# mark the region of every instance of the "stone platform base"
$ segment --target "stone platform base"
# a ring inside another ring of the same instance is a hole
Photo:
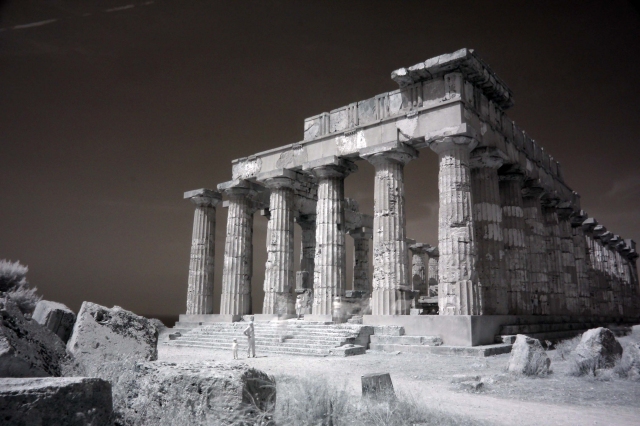
[[[434,346],[382,344],[373,344],[372,342],[370,351],[396,352],[405,353],[414,353],[431,354],[451,356],[478,357],[485,357],[507,353],[511,352],[512,344],[498,344],[477,346],[473,347],[465,346]]]
[[[637,323],[637,319],[628,319],[609,317],[550,316],[516,315],[494,315],[472,316],[467,315],[451,316],[429,315],[363,315],[363,325],[379,326],[390,325],[403,327],[406,335],[411,336],[439,336],[445,346],[470,346],[491,345],[496,342],[496,337],[502,335],[525,334],[544,339],[551,333],[563,332],[563,339],[567,332],[575,334],[585,331],[586,329],[623,323]]]
[[[243,317],[244,321],[250,321],[250,317],[253,317],[255,322],[261,321],[265,321],[284,320],[295,318],[298,316],[294,314],[279,315],[275,314],[254,314],[252,315],[244,315]]]

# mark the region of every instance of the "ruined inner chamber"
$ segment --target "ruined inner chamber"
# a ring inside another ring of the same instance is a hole
[[[640,316],[640,296],[635,242],[612,233],[580,209],[580,197],[565,182],[560,164],[504,114],[513,104],[513,93],[471,49],[463,49],[394,71],[390,75],[400,88],[304,120],[304,140],[232,161],[232,180],[219,184],[216,191],[204,189],[184,193],[196,206],[189,274],[187,312],[180,320],[235,321],[251,313],[251,282],[253,254],[253,215],[260,210],[268,219],[263,311],[255,319],[291,318],[303,313],[305,320],[343,322],[354,316],[371,325],[403,325],[409,334],[458,335],[463,345],[486,344],[500,325],[568,317],[604,321],[634,321]],[[437,246],[409,240],[405,225],[404,166],[428,147],[438,155],[439,226]],[[344,198],[344,178],[357,173],[356,161],[368,161],[374,168],[374,216],[359,213],[357,201]],[[213,315],[213,286],[215,213],[224,194],[228,214],[221,290],[220,315]],[[346,290],[346,234],[354,241],[353,290]],[[294,259],[294,227],[300,226],[302,244],[299,262]],[[370,256],[373,264],[373,276],[368,275]]]

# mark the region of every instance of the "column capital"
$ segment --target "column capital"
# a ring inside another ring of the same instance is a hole
[[[319,178],[340,177],[344,178],[350,174],[358,170],[358,167],[351,161],[335,156],[330,156],[306,163],[302,166],[304,171],[309,171]]]
[[[429,244],[423,243],[413,243],[408,245],[408,248],[414,253],[427,254],[429,249],[432,248]]]
[[[429,256],[430,257],[432,258],[439,257],[439,251],[437,246],[431,246],[426,250]]]
[[[239,179],[225,182],[218,185],[217,187],[219,191],[224,193],[229,198],[246,197],[253,203],[255,210],[269,206],[269,191],[263,186],[247,180]]]
[[[522,189],[522,196],[525,197],[540,198],[545,191],[538,179],[533,180],[526,180],[524,185]]]
[[[386,144],[365,148],[360,151],[360,157],[366,160],[375,166],[378,164],[389,162],[396,162],[405,165],[410,161],[418,157],[419,153],[416,149],[400,142],[393,142]]]
[[[297,175],[294,171],[287,169],[277,169],[257,175],[256,180],[262,182],[266,187],[270,189],[289,188],[294,188],[297,179]]]
[[[448,152],[456,148],[466,148],[469,152],[476,148],[478,141],[472,137],[466,136],[444,136],[446,137],[439,138],[432,140],[429,144],[429,148],[435,152],[440,155],[444,153]]]
[[[504,162],[509,158],[501,151],[492,147],[481,147],[473,150],[470,154],[470,168],[486,168],[497,169],[503,166]]]
[[[588,217],[587,213],[583,210],[578,210],[580,211],[574,211],[569,218],[571,222],[571,226],[574,227],[582,226],[584,222]]]
[[[222,197],[219,192],[204,188],[195,190],[184,192],[184,199],[190,199],[192,203],[199,207],[214,207],[219,204],[222,199]]]

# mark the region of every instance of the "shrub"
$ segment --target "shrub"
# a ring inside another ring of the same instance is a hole
[[[555,347],[556,351],[556,356],[563,360],[569,359],[569,355],[573,352],[580,342],[582,335],[575,336],[576,337],[558,342]]]
[[[0,261],[0,294],[13,300],[24,315],[32,315],[36,305],[43,297],[36,295],[37,287],[31,288],[26,279],[26,274],[28,271],[28,267],[19,263],[19,261],[13,262],[4,259]]]
[[[386,401],[367,399],[348,394],[345,389],[329,385],[327,381],[320,379],[304,379],[283,383],[282,379],[278,383],[277,403],[273,420],[277,426],[302,425],[327,426],[378,426],[447,425],[481,425],[485,423],[464,416],[441,412],[418,402],[410,396],[399,394],[397,398],[392,398]]]

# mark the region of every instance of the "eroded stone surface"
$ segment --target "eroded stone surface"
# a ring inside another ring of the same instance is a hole
[[[616,362],[622,355],[623,351],[622,347],[611,330],[601,327],[589,330],[583,334],[580,342],[573,353],[576,361],[580,364],[584,364],[593,365],[595,369],[602,368],[612,368]]]
[[[71,336],[76,317],[75,313],[65,305],[60,303],[46,300],[40,300],[37,305],[32,315],[32,319],[50,330],[60,338],[65,344]]]
[[[539,341],[524,335],[518,334],[516,340],[512,347],[510,360],[508,364],[508,370],[510,373],[521,374],[529,376],[538,376],[548,374],[551,361]]]
[[[0,379],[0,418],[4,426],[42,425],[53,426],[105,426],[111,424],[112,404],[111,385],[107,381],[97,378],[76,377],[78,378],[6,378]]]
[[[114,412],[117,424],[134,426],[139,425],[212,424],[220,425],[255,424],[262,415],[269,414],[275,401],[275,381],[262,371],[251,368],[244,364],[233,365],[211,362],[174,363],[166,362],[117,362],[102,364],[96,374],[112,384]]]
[[[60,376],[67,357],[65,346],[61,339],[51,331],[33,320],[27,320],[11,299],[0,300],[0,377],[35,377]]]
[[[87,375],[93,376],[99,367],[106,362],[114,362],[123,360],[144,361],[151,361],[157,359],[157,348],[158,330],[152,321],[116,306],[109,308],[89,302],[83,302],[74,327],[72,336],[67,345],[67,350],[73,355],[78,366]]]

